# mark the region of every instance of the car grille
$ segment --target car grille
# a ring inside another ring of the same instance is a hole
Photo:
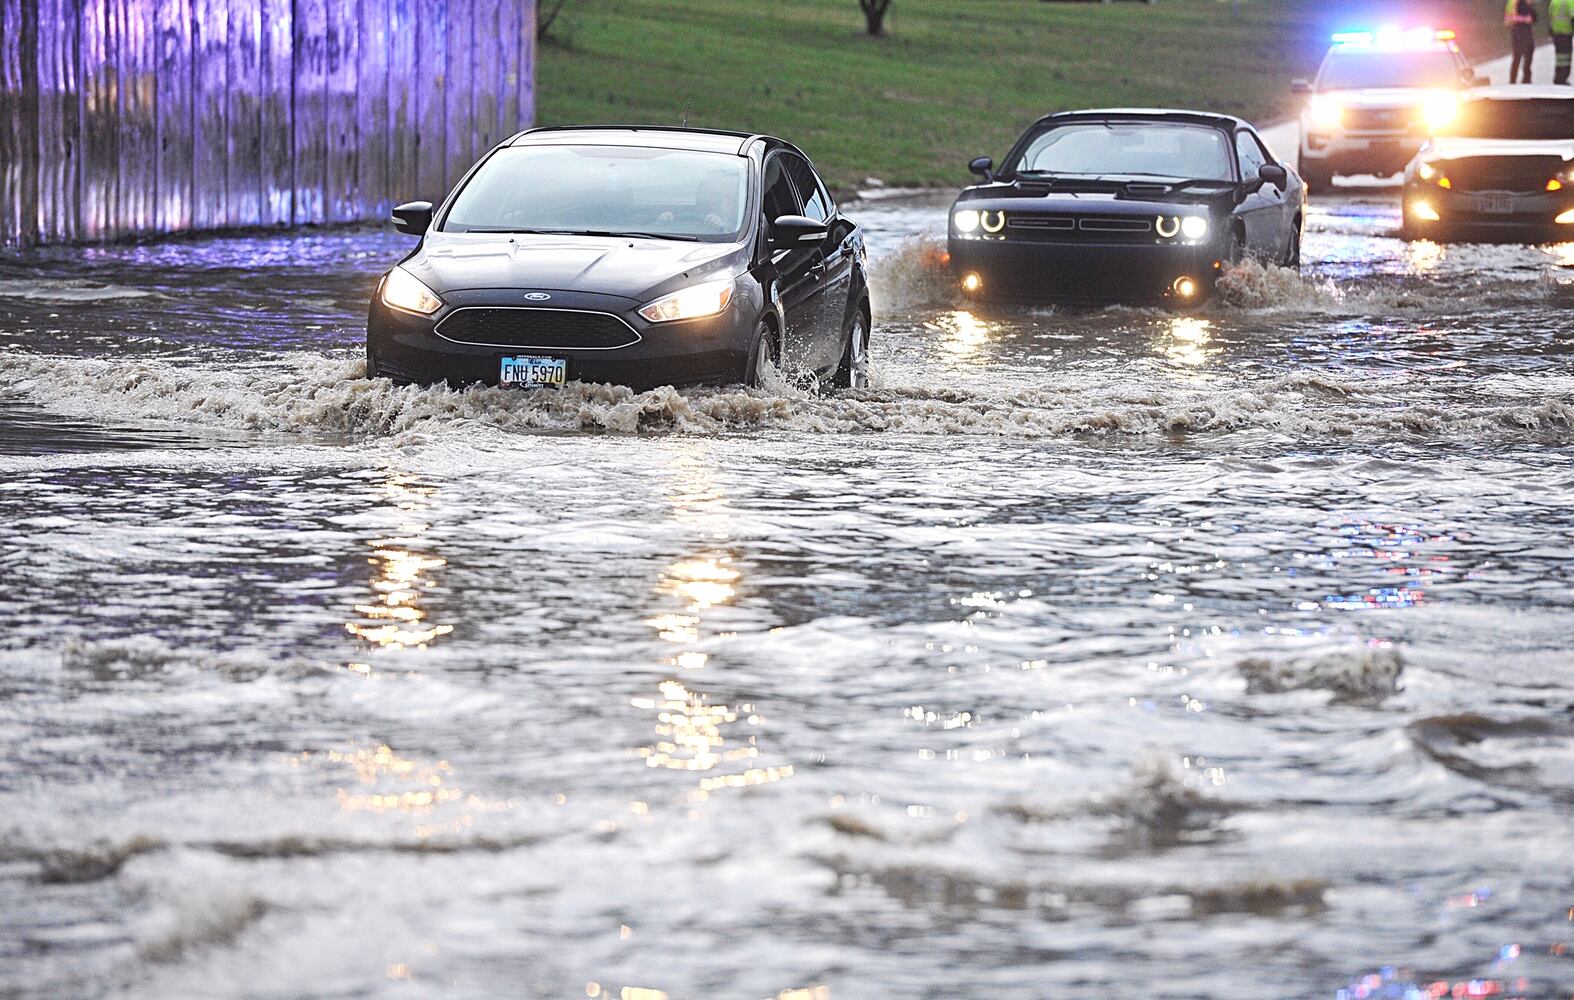
[[[608,313],[558,309],[491,307],[461,307],[437,324],[435,331],[445,339],[470,344],[557,349],[614,349],[637,343],[641,338],[629,325],[616,316]]]
[[[1011,215],[1007,218],[1007,228],[1013,231],[1015,237],[1059,242],[1083,239],[1101,242],[1148,242],[1154,227],[1153,220],[1145,217],[1126,215]]]
[[[1497,191],[1532,192],[1544,191],[1548,180],[1554,178],[1565,162],[1560,157],[1548,156],[1486,157],[1488,156],[1455,159],[1442,164],[1444,174],[1448,177],[1454,189],[1462,191]]]
[[[1412,109],[1402,108],[1392,109],[1349,109],[1345,112],[1344,125],[1348,131],[1406,131],[1416,115]]]

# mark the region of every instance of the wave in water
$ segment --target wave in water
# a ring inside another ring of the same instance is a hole
[[[12,354],[6,360],[11,390],[58,413],[104,421],[165,420],[225,429],[394,438],[439,435],[480,425],[508,432],[563,431],[722,433],[767,428],[816,433],[978,434],[1024,438],[1103,436],[1147,437],[1254,430],[1327,442],[1443,438],[1470,442],[1536,440],[1574,428],[1574,389],[1557,384],[1539,396],[1482,394],[1467,405],[1396,399],[1394,386],[1325,372],[1305,372],[1231,384],[1135,380],[1083,373],[1051,386],[1015,390],[922,384],[908,372],[885,368],[875,388],[826,396],[790,387],[634,391],[618,386],[581,384],[529,393],[497,388],[404,387],[365,378],[363,362],[300,353],[245,367],[151,361],[111,361]]]
[[[1374,703],[1399,692],[1404,660],[1397,650],[1380,647],[1343,650],[1317,656],[1277,658],[1254,657],[1241,660],[1236,667],[1245,678],[1248,693],[1276,693],[1300,690],[1320,690],[1332,692],[1336,701]]]

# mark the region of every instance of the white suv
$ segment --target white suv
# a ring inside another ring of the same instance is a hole
[[[1311,95],[1300,117],[1299,170],[1311,194],[1326,191],[1335,175],[1367,174],[1386,176],[1400,172],[1435,129],[1444,126],[1455,116],[1460,90],[1488,82],[1476,76],[1454,42],[1454,32],[1424,28],[1405,31],[1354,32],[1335,35],[1314,81],[1295,80],[1292,90]]]

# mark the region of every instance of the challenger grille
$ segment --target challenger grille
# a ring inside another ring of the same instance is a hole
[[[1498,157],[1483,156],[1458,158],[1440,165],[1456,191],[1495,191],[1532,192],[1544,191],[1548,180],[1555,177],[1566,161],[1557,156],[1530,156]]]
[[[1152,218],[1127,215],[1020,215],[1008,213],[1007,226],[1019,239],[1062,242],[1083,239],[1101,242],[1147,242],[1154,227]]]
[[[641,338],[630,326],[616,316],[608,313],[543,308],[461,307],[438,323],[434,331],[447,340],[472,344],[553,349],[613,349],[637,343]]]

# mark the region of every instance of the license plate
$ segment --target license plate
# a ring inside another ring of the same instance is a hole
[[[533,356],[512,357],[502,357],[500,365],[500,383],[506,386],[511,385],[529,388],[546,385],[564,385],[567,380],[567,359]]]
[[[1509,194],[1488,194],[1475,195],[1475,207],[1477,211],[1487,214],[1510,214],[1514,211],[1513,200]]]

